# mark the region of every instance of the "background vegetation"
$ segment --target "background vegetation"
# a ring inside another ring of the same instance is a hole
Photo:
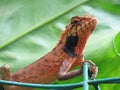
[[[0,0],[0,66],[1,66],[6,63],[10,65],[12,72],[24,67],[33,62],[40,57],[44,55],[50,51],[56,44],[61,33],[65,28],[65,24],[69,23],[71,17],[74,16],[79,15],[90,14],[96,17],[98,21],[98,23],[95,31],[90,38],[86,46],[84,55],[86,59],[90,59],[94,62],[96,63],[99,68],[98,78],[116,77],[120,75],[120,32],[119,34],[120,28],[120,1],[118,0],[88,0],[90,1],[82,0]],[[102,90],[118,90],[120,87],[120,85],[100,85],[101,89]],[[58,81],[55,83],[71,83],[78,82],[82,81],[82,76],[81,76],[65,81],[61,81],[63,82]],[[82,90],[82,87],[81,89],[78,90]],[[39,90],[41,89],[36,89]]]

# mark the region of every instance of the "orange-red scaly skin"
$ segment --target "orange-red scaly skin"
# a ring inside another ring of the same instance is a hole
[[[73,68],[74,67],[80,65],[81,67],[84,61],[84,58],[82,57],[84,48],[87,40],[89,36],[90,36],[96,25],[96,19],[94,17],[90,16],[76,16],[72,18],[71,23],[66,26],[66,30],[64,30],[62,34],[58,43],[54,49],[46,55],[39,59],[35,62],[20,70],[14,73],[10,74],[9,70],[9,66],[5,73],[5,71],[4,71],[0,73],[2,73],[2,79],[16,81],[21,82],[36,83],[40,83],[44,84],[51,83],[57,80],[58,78],[58,74],[61,64],[64,60],[69,60],[67,61],[71,62],[71,65],[69,69]],[[75,50],[76,56],[74,58],[70,57],[63,49],[64,46],[67,38],[70,35],[75,36],[76,34],[77,33],[79,38],[78,41],[76,48],[75,46]],[[20,87],[16,86],[12,86],[8,87],[10,89],[5,89],[6,85],[3,85],[5,90],[32,90],[32,88]],[[80,21],[80,25],[78,25],[74,26],[72,22],[72,21],[76,21],[74,20],[78,20]],[[7,72],[7,76],[6,74]]]

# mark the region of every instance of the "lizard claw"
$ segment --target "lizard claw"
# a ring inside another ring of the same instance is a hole
[[[90,78],[92,80],[96,78],[98,71],[98,67],[92,67],[94,68],[94,72],[92,72],[92,74]],[[92,71],[91,69],[90,71]]]
[[[98,67],[90,60],[86,60],[85,62],[88,62],[89,66],[88,65],[89,69],[89,75],[91,80],[95,79],[97,75],[98,71]]]

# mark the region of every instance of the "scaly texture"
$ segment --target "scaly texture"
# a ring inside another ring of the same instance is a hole
[[[85,16],[76,16],[72,18],[70,23],[66,26],[66,30],[64,30],[62,34],[58,43],[53,50],[46,55],[42,57],[35,62],[20,70],[16,72],[11,74],[10,71],[10,70],[8,65],[4,65],[4,66],[0,68],[0,71],[2,75],[2,79],[6,80],[10,80],[19,82],[38,83],[43,83],[41,84],[47,83],[51,83],[58,79],[63,80],[71,78],[82,73],[81,69],[77,70],[78,71],[69,72],[70,69],[74,67],[79,65],[82,66],[85,60],[84,61],[83,54],[84,48],[87,40],[93,31],[96,25],[96,19],[92,16],[87,15]],[[34,88],[21,87],[15,86],[3,85],[4,89],[5,90],[31,90]],[[97,71],[95,67],[91,67],[91,71],[96,74]],[[93,62],[92,65],[94,66]]]

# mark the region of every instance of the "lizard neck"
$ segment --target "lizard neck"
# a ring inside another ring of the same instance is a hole
[[[88,39],[91,34],[90,32],[81,32],[83,33],[79,33],[78,37],[79,35],[79,37],[77,45],[75,48],[75,52],[77,55],[78,56],[84,55],[83,54],[86,43]]]
[[[66,52],[70,57],[74,58],[76,56],[80,56],[80,58],[83,54],[86,43],[88,39],[91,34],[89,31],[82,31],[78,33],[76,34],[78,35],[73,36],[75,35],[71,36],[73,35],[69,36],[68,37],[67,30],[65,30],[62,34],[58,43],[58,44],[56,45],[61,47],[62,50],[63,48],[63,52]]]

